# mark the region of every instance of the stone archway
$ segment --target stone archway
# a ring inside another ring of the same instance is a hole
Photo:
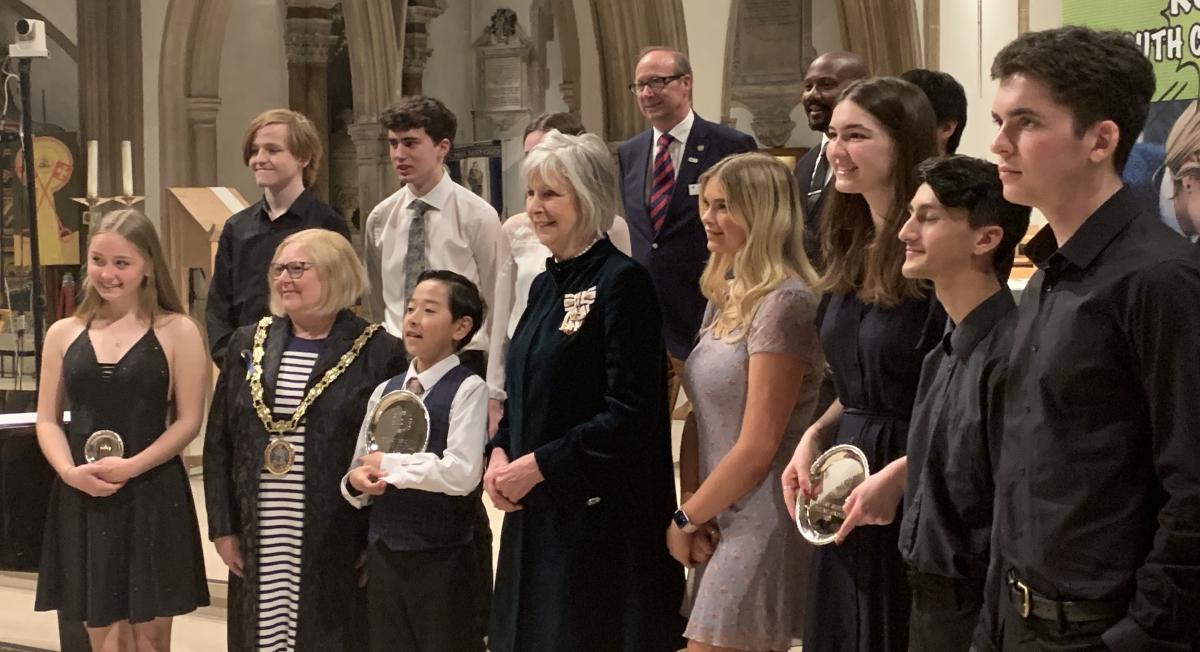
[[[195,185],[211,186],[217,184],[217,165],[216,118],[220,106],[219,79],[221,56],[228,17],[234,0],[170,0],[166,15],[159,61],[159,146],[160,188]],[[167,195],[164,191],[161,201],[160,237],[164,243],[171,243],[170,222],[166,218]],[[171,258],[174,252],[167,250],[166,257]]]

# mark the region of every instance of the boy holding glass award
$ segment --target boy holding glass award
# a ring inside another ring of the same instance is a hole
[[[483,643],[475,628],[462,626],[462,619],[473,614],[473,534],[475,507],[468,495],[480,484],[486,435],[488,394],[486,383],[460,362],[456,353],[469,343],[484,321],[484,305],[478,289],[469,279],[450,271],[432,270],[422,273],[408,303],[403,323],[405,347],[412,360],[407,372],[379,385],[371,396],[358,439],[355,459],[342,485],[343,496],[357,508],[373,503],[368,534],[367,567],[371,649],[456,650],[483,650]]]

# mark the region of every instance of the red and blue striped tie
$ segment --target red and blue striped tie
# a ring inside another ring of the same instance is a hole
[[[650,221],[655,234],[660,230],[666,217],[672,194],[675,180],[673,164],[669,151],[669,145],[675,140],[670,134],[664,133],[658,138],[658,149],[654,162],[653,179],[648,205]]]

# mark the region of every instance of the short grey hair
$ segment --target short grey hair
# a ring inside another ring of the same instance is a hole
[[[603,139],[594,134],[568,135],[551,129],[523,160],[521,171],[523,180],[527,186],[530,179],[535,176],[551,184],[561,181],[568,185],[575,196],[578,214],[577,231],[600,237],[612,227],[617,206],[617,176],[612,157]]]

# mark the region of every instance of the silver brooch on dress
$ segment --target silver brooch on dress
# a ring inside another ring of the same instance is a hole
[[[594,286],[586,290],[576,293],[564,295],[563,302],[565,314],[559,330],[569,335],[578,331],[596,298],[596,287]]]

